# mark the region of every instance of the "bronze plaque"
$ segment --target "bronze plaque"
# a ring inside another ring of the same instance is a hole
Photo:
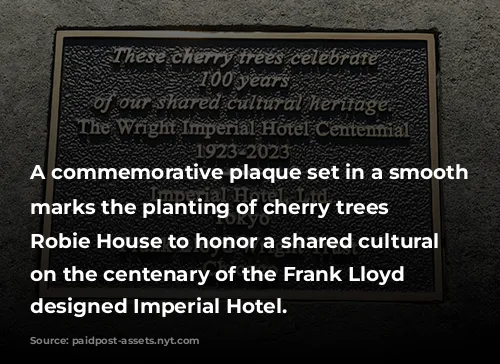
[[[434,35],[422,33],[223,32],[142,30],[62,30],[56,32],[51,116],[47,170],[87,168],[181,168],[193,166],[229,168],[246,165],[250,168],[326,168],[351,166],[369,171],[373,168],[435,168],[439,167],[436,92],[436,60]],[[198,296],[228,298],[281,298],[289,300],[349,300],[428,301],[443,299],[439,183],[435,180],[346,179],[330,180],[247,181],[231,184],[226,180],[103,180],[53,179],[48,174],[45,203],[96,203],[113,200],[122,203],[175,203],[201,200],[234,204],[258,198],[259,205],[276,200],[286,203],[388,203],[389,214],[327,214],[321,218],[312,214],[267,215],[261,212],[244,216],[233,214],[222,218],[211,215],[102,215],[45,215],[43,235],[87,236],[94,242],[97,234],[119,237],[158,237],[164,240],[163,249],[58,249],[42,251],[41,268],[58,271],[71,266],[103,272],[108,269],[208,270],[249,266],[280,271],[288,265],[303,269],[354,268],[358,275],[363,267],[390,271],[404,265],[405,280],[382,285],[369,281],[296,282],[279,279],[272,283],[236,281],[222,284],[209,277],[203,287],[196,282],[53,282],[39,286],[42,297],[123,297],[189,299]],[[331,250],[265,249],[259,243],[264,236],[293,237],[383,237],[389,233],[404,237],[438,237],[439,247],[428,249],[363,249],[358,246]],[[166,245],[170,237],[194,239],[196,232],[205,237],[257,237],[257,248],[244,251],[237,249],[213,250],[193,249],[191,244],[181,252]]]

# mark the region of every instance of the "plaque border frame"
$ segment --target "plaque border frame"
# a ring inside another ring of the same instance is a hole
[[[147,30],[125,29],[65,29],[56,31],[53,58],[51,102],[49,125],[46,170],[51,170],[55,167],[57,151],[60,97],[63,56],[64,39],[81,37],[92,38],[106,37],[111,38],[216,39],[277,39],[299,40],[310,39],[319,40],[396,41],[401,40],[427,42],[427,58],[429,129],[430,162],[433,169],[438,168],[440,164],[437,93],[437,58],[435,33],[415,32],[335,32],[315,31],[305,32],[293,31],[289,32],[275,31],[226,31],[204,30],[165,30],[155,29]],[[127,288],[49,288],[48,282],[39,282],[38,291],[41,298],[103,298],[115,299],[129,297],[144,299],[169,299],[182,301],[195,298],[201,295],[208,299],[217,297],[223,300],[230,298],[253,299],[274,299],[279,297],[286,301],[310,302],[341,301],[420,302],[444,301],[444,285],[441,207],[440,180],[432,179],[431,191],[433,232],[438,234],[438,248],[434,250],[434,291],[424,292],[398,292],[311,290],[286,290],[282,289],[258,290],[212,290],[153,288],[149,289]],[[52,203],[54,188],[54,181],[49,173],[45,183],[45,203]],[[51,236],[52,222],[51,214],[43,215],[42,231],[45,237]],[[40,270],[49,269],[49,248],[42,248],[40,256]]]

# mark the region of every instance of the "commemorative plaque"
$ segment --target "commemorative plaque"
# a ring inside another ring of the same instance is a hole
[[[388,171],[393,168],[435,168],[439,167],[436,103],[436,61],[434,35],[422,33],[296,33],[135,30],[62,30],[56,32],[52,99],[47,168],[65,170],[88,168],[169,170],[189,166],[194,174],[197,167],[260,169],[273,168],[326,169],[338,166]],[[112,249],[42,249],[41,268],[58,271],[71,266],[84,270],[207,270],[249,267],[278,270],[288,267],[316,270],[334,266],[339,269],[352,266],[360,275],[369,267],[387,271],[404,265],[406,279],[381,285],[366,280],[318,282],[287,280],[271,282],[218,282],[208,276],[205,284],[178,277],[169,281],[125,281],[65,282],[60,280],[40,285],[40,294],[45,297],[121,297],[189,299],[199,296],[226,298],[281,298],[291,300],[351,300],[430,301],[442,298],[441,243],[431,249],[361,249],[357,247],[332,249],[264,248],[259,241],[264,237],[334,237],[367,236],[389,239],[389,234],[404,236],[440,236],[440,207],[439,182],[426,179],[398,180],[386,179],[249,180],[229,184],[227,178],[194,180],[155,178],[103,179],[53,178],[47,174],[45,203],[77,204],[109,202],[142,204],[149,201],[152,210],[166,204],[195,204],[199,201],[234,204],[258,200],[258,204],[273,203],[275,211],[295,203],[362,203],[388,206],[388,214],[325,214],[300,211],[295,214],[236,214],[210,213],[133,215],[129,214],[46,214],[42,233],[47,237],[56,235],[113,238],[160,238],[160,248]],[[173,249],[168,240],[181,237],[193,241],[197,238],[253,237],[257,245],[246,249],[196,249],[191,244]]]

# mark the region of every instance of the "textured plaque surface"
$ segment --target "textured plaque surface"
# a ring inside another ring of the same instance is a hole
[[[434,36],[430,34],[394,33],[238,33],[159,31],[77,31],[58,31],[56,41],[48,168],[109,167],[182,167],[196,163],[202,166],[276,166],[300,168],[342,166],[346,163],[365,169],[402,167],[421,168],[438,166]],[[46,202],[98,202],[105,200],[140,203],[162,197],[227,199],[231,203],[242,201],[251,193],[262,198],[273,196],[290,202],[318,198],[334,202],[389,203],[388,215],[328,215],[322,219],[306,215],[252,216],[221,221],[212,216],[156,216],[145,219],[128,215],[46,216],[43,229],[46,236],[61,233],[92,237],[98,233],[116,236],[193,236],[197,231],[205,236],[291,236],[294,232],[302,236],[382,236],[387,233],[403,236],[429,236],[440,231],[439,184],[428,180],[396,181],[387,180],[363,180],[260,182],[231,185],[225,181],[191,181],[139,180],[109,181],[47,180]],[[279,269],[287,265],[305,269],[320,269],[333,265],[341,269],[348,266],[392,269],[405,265],[405,281],[380,286],[370,282],[299,282],[208,284],[202,288],[193,283],[79,283],[55,282],[39,287],[43,296],[117,297],[121,296],[187,298],[199,296],[251,298],[274,297],[297,300],[438,300],[442,298],[441,250],[339,250],[335,252],[303,251],[267,251],[259,248],[254,251],[195,252],[148,251],[126,252],[104,249],[42,251],[42,268],[59,270],[73,265],[81,269],[193,269],[251,265]],[[127,135],[126,126],[134,123],[162,129],[163,135],[139,133]],[[206,104],[198,102],[193,109],[181,109],[195,99],[208,100]],[[384,110],[370,113],[370,105]],[[214,63],[215,55],[227,55]]]

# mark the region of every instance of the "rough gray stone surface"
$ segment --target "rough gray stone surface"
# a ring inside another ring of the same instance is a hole
[[[0,0],[0,214],[0,329],[2,334],[26,336],[43,333],[47,336],[68,336],[107,333],[112,336],[134,333],[137,337],[151,335],[151,327],[167,336],[197,337],[206,332],[212,337],[255,340],[265,339],[272,343],[299,339],[318,343],[324,339],[333,344],[338,339],[374,342],[415,336],[428,339],[460,338],[466,335],[477,338],[499,323],[500,282],[500,155],[498,151],[500,132],[499,74],[500,40],[500,2],[496,0],[448,0],[438,1],[418,0],[407,2],[397,0],[351,1],[254,0],[236,1],[114,1]],[[28,307],[36,295],[36,288],[28,273],[37,266],[38,256],[29,247],[29,235],[40,228],[40,218],[29,215],[29,204],[43,198],[43,184],[29,180],[33,165],[45,163],[54,31],[58,27],[152,26],[200,26],[284,26],[363,30],[437,30],[439,34],[439,107],[442,165],[461,164],[469,169],[469,181],[447,181],[443,183],[446,297],[442,304],[332,303],[291,305],[288,315],[280,316],[177,317],[162,320],[154,316],[138,316],[123,320],[101,316],[76,319],[60,316],[33,316]]]

